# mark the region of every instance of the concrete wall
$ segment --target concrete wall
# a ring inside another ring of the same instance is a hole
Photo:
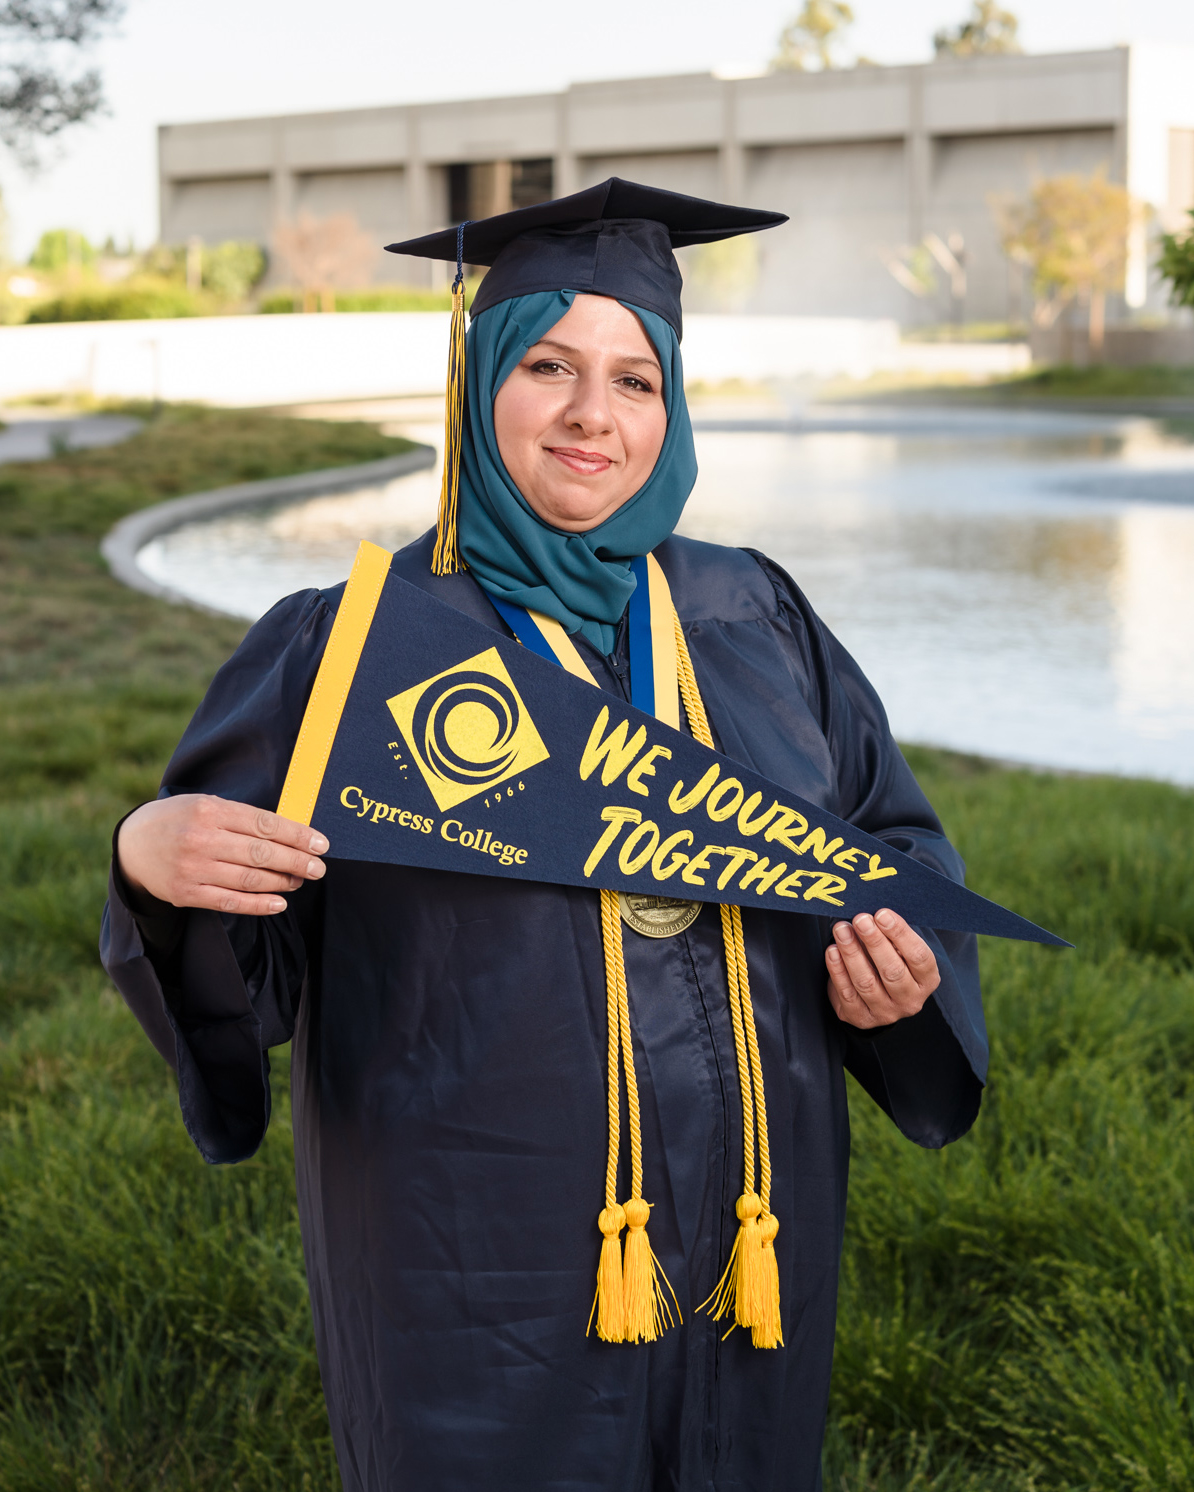
[[[1025,195],[1036,175],[1104,167],[1172,222],[1194,197],[1194,50],[1121,47],[1098,52],[943,60],[917,67],[865,68],[815,74],[785,73],[729,81],[708,74],[579,84],[559,94],[167,126],[159,131],[163,238],[250,236],[267,243],[273,224],[300,212],[352,211],[379,243],[448,224],[450,169],[550,158],[554,196],[618,174],[684,192],[786,210],[794,221],[759,240],[757,272],[746,310],[895,317],[904,322],[944,320],[948,296],[918,302],[895,282],[884,263],[929,232],[963,234],[971,263],[967,316],[999,320],[1020,309],[1019,288],[1009,277],[992,217],[991,195]],[[1149,241],[1143,228],[1133,247],[1127,302],[1161,308],[1160,289],[1149,280]],[[373,275],[428,284],[439,272],[434,266],[378,254]]]
[[[445,383],[449,316],[445,313],[248,316],[136,322],[96,322],[0,327],[0,401],[47,393],[253,406],[441,393]],[[900,345],[896,322],[819,318],[694,315],[686,318],[684,356],[687,381],[711,383],[836,376],[866,377],[880,370],[912,368],[983,375],[1015,371],[1027,365],[1027,347]]]

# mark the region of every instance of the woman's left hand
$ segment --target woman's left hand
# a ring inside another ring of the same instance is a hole
[[[873,917],[864,913],[834,925],[835,942],[826,949],[829,999],[839,1019],[863,1029],[890,1024],[917,1013],[941,982],[937,962],[932,949],[897,913],[882,908]]]

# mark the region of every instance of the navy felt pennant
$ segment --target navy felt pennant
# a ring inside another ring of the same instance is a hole
[[[329,742],[310,781],[310,815],[296,813],[327,836],[332,857],[641,893],[840,918],[889,906],[913,924],[1067,946],[1064,941],[616,697],[598,690],[520,644],[473,620],[394,575],[379,572],[377,600],[354,667],[344,669],[338,714],[326,714],[331,691],[320,674],[290,771],[296,778],[302,745],[322,733]]]

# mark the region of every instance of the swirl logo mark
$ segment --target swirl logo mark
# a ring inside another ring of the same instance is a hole
[[[548,759],[549,754],[496,648],[489,649],[389,699],[387,704],[437,806],[442,812],[482,793]]]

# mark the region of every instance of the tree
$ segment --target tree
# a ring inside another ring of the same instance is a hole
[[[1126,188],[1108,180],[1102,167],[1089,178],[1074,174],[1038,179],[1026,201],[993,204],[1000,226],[1004,250],[1012,259],[1030,269],[1036,299],[1032,318],[1038,326],[1051,326],[1066,307],[1076,301],[1089,307],[1090,350],[1097,354],[1103,346],[1106,295],[1123,287],[1129,233],[1136,208]]]
[[[315,311],[317,302],[323,310],[335,310],[334,287],[358,283],[365,278],[376,254],[376,245],[372,236],[363,232],[351,214],[337,214],[319,220],[303,212],[293,222],[280,224],[274,232],[273,250],[302,292],[303,311]]]
[[[973,0],[971,17],[955,28],[943,28],[934,33],[933,42],[936,56],[966,56],[1018,53],[1022,50],[1018,38],[1018,19],[1012,11],[1003,9],[993,0]]]
[[[1190,209],[1188,214],[1192,224],[1182,233],[1164,234],[1161,239],[1162,250],[1156,266],[1162,278],[1169,281],[1171,287],[1170,300],[1173,305],[1194,307],[1194,209]]]
[[[803,10],[782,32],[779,39],[779,51],[772,62],[772,67],[779,70],[826,70],[839,66],[839,49],[854,21],[853,8],[842,0],[806,0]]]
[[[29,165],[36,160],[36,142],[92,117],[104,106],[101,79],[94,69],[75,74],[70,64],[70,55],[93,43],[122,13],[125,0],[0,0],[0,141]]]

